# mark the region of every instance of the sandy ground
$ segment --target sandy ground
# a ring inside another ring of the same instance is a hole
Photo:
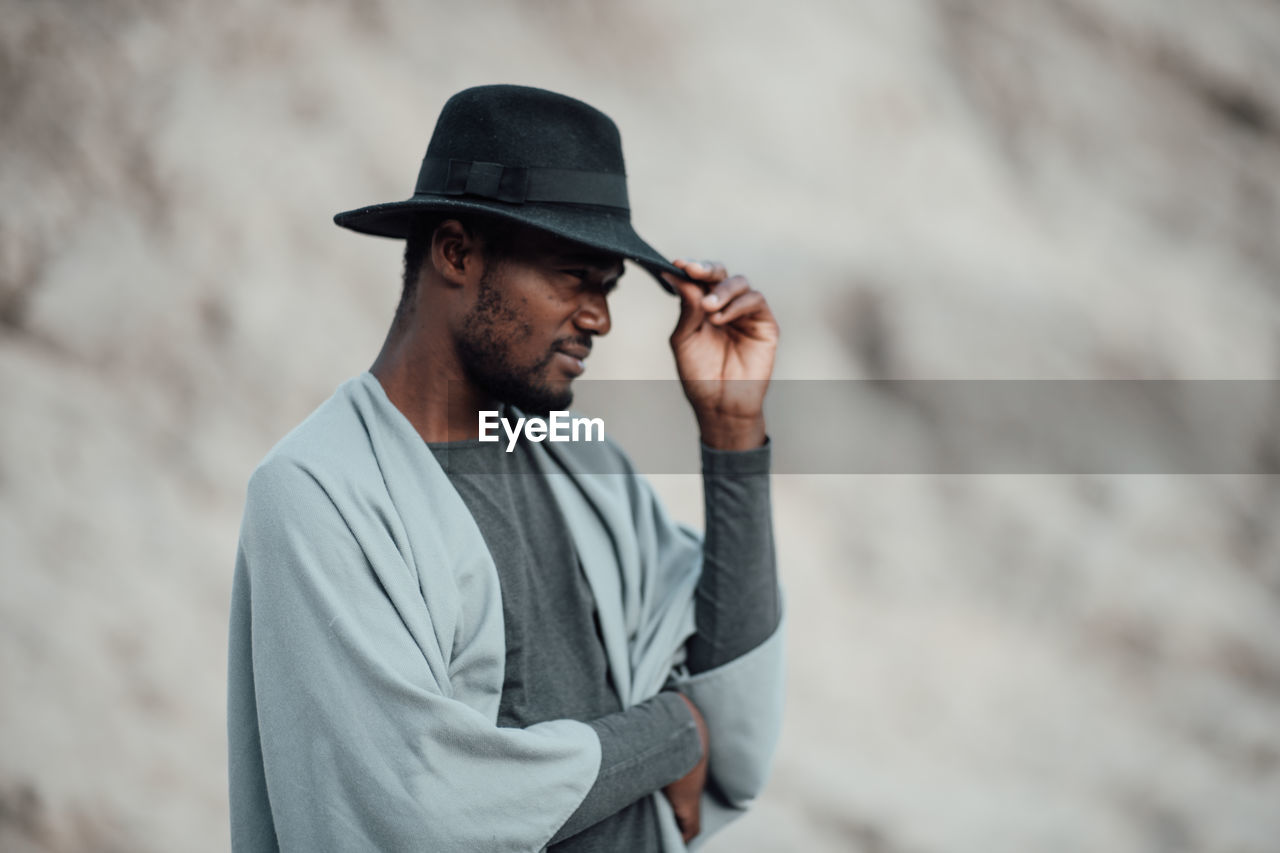
[[[1273,379],[1280,363],[1280,10],[1264,0],[798,2],[775,8],[716,2],[486,4],[4,1],[0,39],[0,400],[0,849],[19,851],[226,850],[224,695],[226,609],[244,482],[270,444],[373,357],[398,294],[397,245],[337,230],[334,211],[406,195],[440,104],[467,84],[516,81],[565,91],[606,109],[622,128],[639,231],[672,256],[723,257],[765,289],[783,325],[780,379]],[[1280,849],[1280,487],[1277,476],[780,476],[775,481],[777,535],[788,598],[791,664],[786,728],[771,787],[753,812],[707,846],[708,851],[1115,851],[1261,853]],[[668,378],[673,304],[635,270],[614,300],[614,331],[592,358],[592,378]],[[655,477],[677,514],[697,521],[696,478]]]

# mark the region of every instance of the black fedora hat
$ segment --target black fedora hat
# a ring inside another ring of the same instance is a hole
[[[616,124],[602,112],[578,100],[542,89],[507,84],[469,88],[451,97],[443,107],[425,155],[413,195],[408,200],[370,205],[334,215],[336,224],[363,233],[404,239],[423,213],[471,212],[499,216],[640,263],[668,292],[673,290],[659,275],[664,271],[682,278],[686,275],[640,238],[631,225],[620,137]]]

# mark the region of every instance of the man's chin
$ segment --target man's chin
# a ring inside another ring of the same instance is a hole
[[[548,385],[524,389],[518,394],[512,394],[506,402],[514,406],[527,415],[546,417],[550,412],[567,410],[573,402],[573,390],[567,382],[563,386],[555,387]]]
[[[472,373],[472,384],[492,399],[516,408],[527,415],[545,416],[552,411],[569,409],[574,396],[571,387],[572,377],[545,377],[529,372],[520,377],[512,372],[491,372],[487,374],[476,371]]]

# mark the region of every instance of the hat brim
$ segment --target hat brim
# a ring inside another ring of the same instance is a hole
[[[677,291],[660,275],[665,272],[688,281],[687,275],[667,260],[640,237],[626,220],[594,207],[562,204],[509,204],[437,197],[416,196],[405,201],[376,204],[335,214],[334,221],[338,225],[361,233],[405,240],[412,231],[414,223],[427,213],[469,212],[501,217],[575,242],[593,249],[611,253],[635,262],[651,274],[663,289],[674,295]]]

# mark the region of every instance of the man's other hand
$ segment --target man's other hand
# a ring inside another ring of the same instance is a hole
[[[750,449],[763,445],[765,434],[762,404],[772,372],[779,335],[778,323],[763,295],[742,276],[729,276],[723,264],[678,260],[674,262],[692,281],[663,274],[681,297],[681,313],[670,339],[683,389],[693,408],[701,430],[703,443],[712,448],[729,450]]]
[[[678,694],[688,705],[697,725],[702,748],[702,754],[698,762],[689,773],[680,779],[664,787],[663,792],[671,805],[684,841],[687,843],[700,832],[700,811],[701,797],[706,783],[709,748],[709,737],[706,723],[696,705],[686,696]]]

